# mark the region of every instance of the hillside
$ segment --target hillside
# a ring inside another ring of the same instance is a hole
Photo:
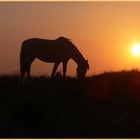
[[[15,76],[1,75],[0,80],[0,137],[9,138],[9,137],[18,138],[136,138],[140,138],[140,72],[136,70],[131,71],[109,72],[89,77],[83,80],[80,80],[73,78],[68,77],[66,80],[62,80],[61,76],[59,75],[53,80],[43,76],[41,77],[34,77],[29,81],[24,84],[24,86],[19,86],[19,77]]]

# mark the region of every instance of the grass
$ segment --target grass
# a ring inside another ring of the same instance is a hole
[[[59,73],[54,80],[50,80],[49,78],[44,76],[40,77],[32,77],[30,81],[26,82],[23,87],[19,85],[19,77],[10,75],[1,75],[0,78],[0,135],[1,138],[139,138],[140,136],[140,72],[136,70],[131,71],[111,72],[106,72],[102,74],[89,77],[83,80],[79,80],[74,78],[69,77],[66,79],[64,81]]]

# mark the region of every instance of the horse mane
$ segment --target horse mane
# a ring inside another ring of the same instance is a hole
[[[66,42],[72,43],[71,39],[69,39],[65,37],[60,37],[55,40],[60,40]]]

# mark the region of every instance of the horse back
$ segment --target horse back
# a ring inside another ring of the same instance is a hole
[[[24,47],[25,53],[29,56],[31,56],[47,62],[63,61],[63,60],[71,58],[70,57],[70,55],[71,49],[67,46],[61,43],[56,40],[51,40],[35,38],[32,38],[24,41],[22,46]]]

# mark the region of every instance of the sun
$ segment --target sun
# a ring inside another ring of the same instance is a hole
[[[140,56],[140,44],[133,44],[131,50],[132,54],[135,56]]]

